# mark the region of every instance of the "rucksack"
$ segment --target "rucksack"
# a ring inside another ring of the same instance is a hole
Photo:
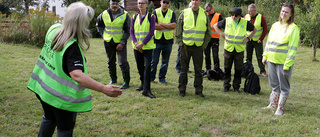
[[[242,72],[241,73],[241,77],[246,78],[247,78],[247,77],[250,72],[254,72],[254,69],[252,63],[249,61],[245,61],[247,62],[243,63]]]
[[[260,81],[258,76],[255,72],[251,71],[246,78],[244,85],[244,89],[242,89],[246,92],[254,95],[255,94],[259,94],[261,89],[260,85]]]
[[[209,80],[220,81],[218,80],[223,80],[224,78],[224,72],[220,69],[210,69],[212,70],[208,70],[207,73],[207,77]]]

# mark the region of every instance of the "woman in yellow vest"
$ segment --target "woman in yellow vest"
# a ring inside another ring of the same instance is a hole
[[[86,62],[82,50],[88,49],[90,47],[89,38],[92,37],[88,28],[90,22],[94,15],[94,10],[90,7],[80,2],[76,2],[71,4],[67,9],[64,17],[63,24],[56,24],[50,27],[47,33],[45,43],[32,74],[28,84],[28,89],[35,92],[42,105],[44,112],[41,123],[38,136],[43,137],[52,136],[56,126],[57,128],[57,136],[72,136],[74,127],[76,120],[77,112],[84,112],[92,110],[92,103],[90,89],[91,89],[101,92],[110,97],[116,97],[122,94],[122,90],[117,90],[118,86],[104,85],[90,78],[87,74]]]
[[[154,15],[148,12],[147,11],[148,4],[148,0],[137,0],[138,7],[139,9],[139,13],[134,15],[131,22],[130,33],[130,35],[132,39],[132,44],[134,51],[134,53],[138,70],[140,77],[141,85],[135,90],[139,91],[143,90],[142,95],[147,97],[154,98],[156,97],[151,93],[150,81],[151,83],[151,70],[152,52],[153,50],[156,46],[154,42],[155,19]]]
[[[270,30],[262,61],[263,63],[268,65],[269,77],[269,83],[272,88],[272,92],[270,95],[270,104],[264,108],[269,109],[277,109],[274,115],[283,115],[283,109],[290,92],[290,80],[293,68],[294,61],[299,43],[300,31],[297,25],[293,23],[295,14],[294,10],[294,6],[290,3],[284,3],[281,9],[279,17],[279,21],[273,24]]]

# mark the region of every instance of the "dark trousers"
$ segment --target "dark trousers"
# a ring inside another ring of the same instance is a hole
[[[190,46],[183,45],[181,50],[180,53],[181,69],[179,79],[179,87],[178,85],[179,91],[186,91],[186,86],[188,82],[188,78],[187,73],[188,70],[191,57],[192,57],[193,61],[194,68],[195,74],[194,82],[195,92],[202,92],[203,88],[203,80],[201,72],[203,63],[203,51],[202,47]]]
[[[140,53],[138,50],[134,50],[134,53],[138,70],[140,77],[141,82],[143,85],[143,89],[146,90],[150,90],[151,74],[151,68],[152,54],[152,50],[143,50],[143,53]]]
[[[263,50],[263,43],[258,43],[255,41],[250,41],[248,42],[247,42],[246,46],[246,50],[247,54],[246,59],[247,60],[251,62],[252,62],[253,50],[255,50],[257,60],[259,68],[260,68],[260,73],[265,72],[266,72],[265,69],[265,65],[263,65],[262,60],[263,56],[262,58]]]
[[[44,112],[44,114],[40,125],[38,137],[45,137],[52,136],[56,126],[57,128],[57,136],[70,137],[72,137],[73,131],[75,125],[77,113],[76,112],[72,112],[56,108],[42,101],[38,95],[36,94],[37,97],[40,101],[42,105]]]
[[[108,66],[109,70],[115,70],[116,68],[116,54],[118,57],[118,63],[120,67],[122,72],[129,72],[130,66],[129,68],[129,64],[127,60],[127,45],[123,45],[123,49],[121,51],[117,51],[116,48],[119,43],[114,43],[112,39],[110,42],[108,42],[104,41],[104,44],[106,52],[108,59]]]
[[[236,53],[238,52],[231,52],[224,50],[224,58],[225,72],[224,87],[230,88],[231,87],[230,83],[231,79],[231,72],[232,66],[234,63],[235,69],[234,69],[235,71],[233,83],[233,87],[234,89],[238,89],[240,88],[241,80],[241,76],[242,68],[243,64],[244,52]]]
[[[211,66],[211,50],[212,50],[214,65],[214,69],[220,69],[220,65],[219,56],[218,57],[219,53],[218,54],[219,50],[219,39],[213,38],[211,38],[210,42],[208,44],[207,48],[205,50],[205,60],[206,68],[207,70],[212,69]]]
[[[177,56],[176,65],[175,69],[177,70],[181,70],[180,56],[180,52],[181,50],[179,44],[178,47],[178,51]]]

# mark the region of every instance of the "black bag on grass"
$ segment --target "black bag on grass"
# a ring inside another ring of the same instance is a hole
[[[250,72],[254,72],[254,69],[252,63],[249,61],[247,61],[244,63],[243,64],[241,75],[243,78],[247,78],[247,77]]]
[[[260,85],[260,81],[258,75],[252,71],[252,72],[249,73],[246,79],[244,85],[244,89],[242,89],[246,92],[254,95],[255,94],[259,94],[261,89]]]
[[[224,72],[220,69],[214,70],[216,69],[210,69],[212,70],[208,70],[207,73],[207,77],[209,80],[220,81],[218,80],[223,80],[224,78]]]

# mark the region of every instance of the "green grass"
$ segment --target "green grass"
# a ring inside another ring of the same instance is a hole
[[[319,94],[320,89],[319,82],[320,77],[319,68],[319,62],[312,62],[312,49],[308,47],[299,46],[291,81],[291,92],[284,110],[285,114],[279,117],[274,116],[274,112],[270,110],[260,109],[268,105],[268,100],[271,89],[266,78],[260,76],[260,80],[262,89],[260,95],[252,95],[244,93],[222,92],[223,82],[211,81],[204,79],[204,91],[205,99],[194,95],[193,81],[194,73],[188,75],[189,79],[187,90],[187,95],[183,98],[178,95],[178,78],[179,74],[174,71],[178,45],[174,44],[171,56],[167,77],[167,85],[156,83],[151,83],[151,90],[157,98],[153,99],[144,97],[135,89],[140,83],[132,48],[129,41],[128,52],[128,60],[130,64],[131,74],[130,89],[123,90],[123,94],[117,98],[111,98],[92,90],[93,104],[93,109],[91,112],[79,113],[74,131],[74,136],[166,136],[170,137],[183,136],[295,136],[319,136],[320,115]],[[0,61],[1,65],[0,78],[0,136],[37,136],[38,130],[43,112],[40,104],[35,95],[26,88],[29,78],[41,49],[28,45],[17,45],[0,43]],[[106,84],[110,82],[107,66],[107,58],[101,39],[93,39],[91,48],[85,53],[87,61],[89,74],[91,77],[102,83]],[[223,67],[223,45],[220,45],[220,58],[222,69]],[[123,82],[121,72],[118,66],[118,82],[120,86]],[[254,62],[255,72],[259,71],[256,61],[254,56]],[[192,62],[190,68],[194,72]],[[242,87],[244,82],[242,78]]]

